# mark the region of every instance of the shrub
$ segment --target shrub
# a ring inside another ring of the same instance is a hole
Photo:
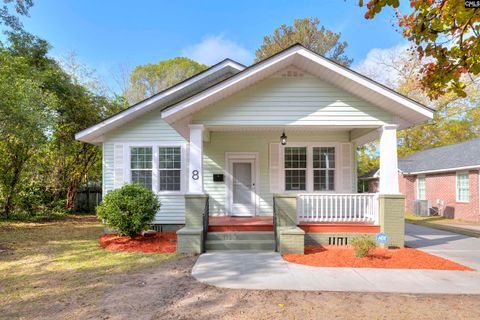
[[[144,230],[148,228],[160,207],[160,202],[154,193],[150,190],[138,184],[125,185],[121,188],[110,192],[105,196],[102,202],[97,208],[97,216],[110,228],[114,230],[121,235],[127,235],[132,237]]]
[[[369,251],[376,247],[376,242],[368,236],[366,235],[361,235],[363,236],[356,237],[352,239],[351,243],[354,248],[356,257],[364,257],[368,255]]]

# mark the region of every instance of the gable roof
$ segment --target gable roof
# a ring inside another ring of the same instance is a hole
[[[171,105],[162,111],[162,118],[169,123],[172,123],[254,84],[290,65],[294,65],[342,89],[396,115],[404,121],[399,128],[403,128],[430,119],[433,115],[434,110],[419,103],[364,76],[313,52],[299,44],[296,44],[274,55],[247,68],[231,77],[224,80],[200,92],[177,103]]]
[[[411,154],[398,160],[398,169],[406,175],[436,172],[452,171],[461,169],[476,168],[480,168],[480,138],[459,143],[428,149]],[[374,169],[359,178],[365,180],[378,178],[379,174],[378,169]]]
[[[425,121],[432,118],[434,110],[423,105],[350,69],[317,54],[299,44],[296,44],[268,58],[250,66],[246,67],[232,60],[227,59],[198,74],[140,102],[121,112],[91,127],[77,133],[74,137],[78,140],[90,143],[101,143],[104,134],[156,108],[162,109],[162,117],[166,122],[171,124],[211,104],[235,93],[289,66],[294,65],[330,83],[379,107],[387,110],[398,118],[400,129]]]
[[[209,68],[170,87],[148,98],[143,100],[120,112],[92,126],[77,133],[74,137],[78,140],[90,143],[98,143],[102,141],[102,135],[143,114],[158,107],[162,108],[182,100],[199,92],[233,75],[246,68],[245,66],[231,59],[225,59]]]

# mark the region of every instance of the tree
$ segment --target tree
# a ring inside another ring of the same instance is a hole
[[[3,5],[0,9],[0,24],[3,24],[12,29],[17,31],[22,29],[22,25],[19,19],[16,15],[11,13],[11,9],[9,5],[13,4],[13,8],[18,15],[24,16],[28,16],[28,11],[33,5],[33,0],[3,0]]]
[[[48,56],[49,44],[44,40],[22,31],[8,33],[8,46],[1,48],[0,55],[0,133],[0,208],[6,216],[15,209],[23,210],[38,209],[35,207],[51,208],[62,202],[65,209],[72,210],[77,189],[81,184],[99,178],[101,171],[101,151],[99,147],[75,141],[74,134],[123,109],[126,105],[121,97],[108,97],[92,92],[76,78],[64,71],[56,61]],[[92,83],[87,79],[79,79],[88,83]]]
[[[16,56],[4,48],[0,48],[0,160],[0,200],[2,213],[8,218],[14,207],[17,195],[19,191],[19,185],[24,181],[27,164],[34,155],[36,151],[47,139],[46,135],[49,124],[48,120],[51,115],[52,107],[56,102],[55,96],[44,89],[40,73],[30,67],[24,57]]]
[[[452,92],[462,97],[466,97],[466,90],[465,75],[480,75],[480,8],[466,8],[465,0],[411,0],[410,5],[412,9],[411,13],[403,15],[399,12],[400,0],[372,0],[367,3],[366,19],[372,19],[386,7],[393,7],[400,27],[403,29],[403,35],[414,44],[419,57],[423,61],[421,85],[425,88],[431,98],[436,98],[447,92]],[[359,0],[359,5],[363,7],[363,0]]]
[[[429,99],[419,82],[421,64],[415,52],[407,48],[399,48],[386,54],[370,57],[371,65],[382,66],[382,68],[361,68],[359,71],[378,81],[391,86],[395,90],[417,101],[436,109],[433,119],[422,124],[398,132],[398,152],[399,158],[426,149],[460,142],[474,138],[480,137],[480,77],[474,78],[465,77],[464,81],[468,84],[465,89],[468,96],[464,97],[459,96],[453,92],[449,92],[434,100]],[[359,175],[364,174],[379,164],[374,161],[378,156],[376,143],[371,143],[359,151]],[[385,78],[385,73],[391,75],[393,78]]]
[[[262,46],[256,50],[256,62],[263,60],[297,43],[301,44],[305,47],[319,54],[335,61],[345,66],[349,66],[353,60],[348,58],[344,52],[348,45],[346,41],[340,42],[341,33],[336,33],[329,30],[322,26],[319,29],[320,21],[316,18],[305,18],[301,19],[295,19],[292,26],[282,25],[278,28],[274,30],[273,34],[264,37]]]
[[[148,64],[135,67],[130,76],[130,87],[124,95],[129,103],[133,104],[149,97],[194,75],[208,68],[207,66],[187,58],[183,57],[177,57],[172,59],[161,61],[156,64]]]

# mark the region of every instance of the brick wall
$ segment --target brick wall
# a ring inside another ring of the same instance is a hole
[[[469,172],[470,194],[470,199],[468,203],[458,202],[456,200],[456,172],[441,173],[435,174],[429,174],[425,176],[426,188],[426,198],[432,201],[432,206],[440,209],[445,217],[465,220],[468,221],[480,222],[479,201],[479,173],[476,169]]]
[[[406,212],[412,212],[413,210],[413,201],[417,199],[416,178],[416,176],[404,176],[403,174],[399,173],[399,190],[405,197],[405,208]]]
[[[425,175],[426,193],[426,198],[432,202],[432,206],[439,209],[445,217],[469,221],[480,222],[479,193],[479,170],[472,170],[469,172],[470,192],[470,200],[468,203],[456,202],[456,172],[447,172]],[[399,189],[401,193],[405,195],[405,209],[408,213],[413,211],[413,201],[417,199],[417,191],[416,184],[417,176],[405,176],[399,173]],[[378,179],[368,181],[369,192],[378,192]]]

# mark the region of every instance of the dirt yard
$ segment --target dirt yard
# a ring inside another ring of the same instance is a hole
[[[256,291],[220,289],[196,282],[189,273],[197,257],[169,254],[117,253],[98,248],[98,236],[102,229],[95,220],[81,218],[56,223],[36,224],[0,224],[0,246],[4,251],[0,251],[0,319],[201,319],[476,319],[480,318],[480,296],[419,295],[274,291]]]

